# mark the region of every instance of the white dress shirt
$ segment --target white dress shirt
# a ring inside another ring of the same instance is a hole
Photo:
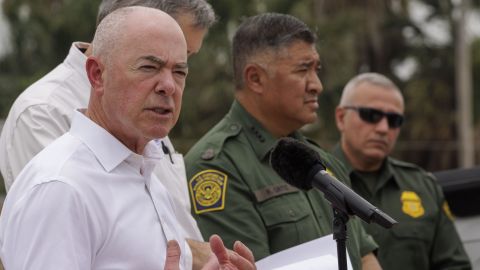
[[[152,172],[159,160],[167,158],[154,140],[147,145],[143,155],[135,154],[109,133],[79,112],[76,112],[70,131],[40,152],[23,170],[7,195],[0,221],[0,255],[6,269],[67,269],[71,270],[100,269],[163,269],[165,261],[167,240],[175,239],[179,242],[182,254],[180,265],[180,269],[191,269],[192,262],[191,253],[182,230],[176,230],[180,226],[177,221],[168,192]]]
[[[185,166],[183,155],[175,152],[173,146],[168,137],[163,138],[155,141],[160,148],[163,144],[168,148],[167,153],[163,159],[158,163],[154,170],[154,174],[160,178],[160,175],[165,175],[166,177],[160,180],[171,196],[173,203],[173,207],[177,216],[178,221],[182,225],[181,228],[189,239],[193,239],[199,241],[203,241],[203,238],[197,224],[195,219],[192,216],[190,210],[191,208],[188,190]]]
[[[16,178],[25,165],[39,152],[49,144],[69,130],[75,109],[87,107],[90,93],[90,85],[85,69],[86,57],[82,51],[88,47],[88,43],[74,42],[71,47],[69,53],[64,62],[25,90],[16,100],[11,108],[0,136],[0,170],[4,179],[7,192]],[[172,159],[162,159],[154,174],[161,175],[165,173],[170,176],[160,180],[169,191],[174,201],[174,208],[181,223],[181,227],[187,234],[188,238],[203,241],[202,237],[197,225],[190,212],[190,199],[188,193],[186,176],[183,158],[181,154],[176,153],[168,137],[161,139],[169,149]]]
[[[74,109],[87,107],[90,93],[90,85],[86,72],[85,64],[87,58],[80,49],[86,49],[89,44],[77,42],[72,44],[68,55],[64,61],[49,73],[26,89],[15,101],[10,110],[0,137],[0,167],[7,191],[24,166],[39,152],[54,140],[69,130]]]

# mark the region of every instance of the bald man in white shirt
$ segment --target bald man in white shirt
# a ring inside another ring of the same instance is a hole
[[[185,231],[177,229],[179,225],[171,198],[165,188],[152,172],[159,160],[167,158],[155,139],[165,137],[178,120],[185,80],[188,73],[187,58],[187,45],[181,29],[171,17],[159,10],[141,7],[121,8],[108,16],[97,29],[93,43],[93,54],[87,59],[86,68],[91,87],[91,94],[87,110],[76,111],[70,130],[39,153],[22,171],[7,196],[0,221],[0,255],[6,269],[159,269],[164,268],[168,241],[175,240],[179,245],[181,252],[179,269],[192,269],[191,251],[186,241]],[[206,265],[213,263],[221,270],[222,264],[235,264],[243,269],[255,269],[249,259],[233,253],[230,261],[217,261],[213,257]],[[246,246],[236,245],[235,250],[245,255]]]

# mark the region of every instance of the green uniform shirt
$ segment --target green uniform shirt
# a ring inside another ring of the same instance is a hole
[[[235,240],[239,240],[246,244],[253,252],[256,260],[285,249],[332,233],[332,208],[318,190],[301,191],[285,183],[269,165],[270,152],[276,141],[236,100],[227,115],[193,147],[185,157],[189,189],[193,205],[192,210],[204,237],[208,239],[214,232],[222,237],[227,247],[231,248]],[[361,257],[376,249],[376,244],[370,236],[366,234],[359,220],[352,217],[348,223],[348,234],[347,247],[354,269],[361,269]],[[328,169],[341,179],[349,179],[342,164],[322,150],[311,144],[309,144],[317,149],[324,160]],[[306,139],[296,132],[292,136],[306,142]]]
[[[378,174],[376,179],[354,171],[338,144],[333,152],[339,159],[343,161],[349,171],[353,189],[367,200],[400,222],[388,230],[374,224],[363,223],[368,233],[372,235],[380,247],[377,255],[383,269],[393,270],[398,269],[471,269],[471,265],[452,221],[452,217],[440,186],[437,183],[432,174],[426,172],[417,166],[388,157]]]

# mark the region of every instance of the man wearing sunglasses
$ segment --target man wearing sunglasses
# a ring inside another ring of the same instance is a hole
[[[336,123],[341,135],[340,143],[335,147],[333,153],[347,166],[353,189],[369,201],[400,222],[389,231],[372,224],[363,223],[368,233],[372,235],[379,245],[378,258],[383,269],[471,269],[470,263],[455,228],[442,191],[431,174],[412,164],[393,159],[389,155],[394,147],[404,120],[404,102],[401,92],[393,82],[384,76],[376,73],[366,73],[357,76],[350,80],[343,90],[340,103],[335,112]]]

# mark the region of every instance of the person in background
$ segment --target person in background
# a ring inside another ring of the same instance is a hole
[[[30,161],[19,175],[6,198],[0,221],[0,255],[6,269],[162,269],[169,255],[167,241],[174,240],[179,246],[179,269],[192,269],[192,255],[184,232],[177,229],[179,225],[167,190],[152,172],[159,160],[167,158],[154,139],[166,137],[178,120],[183,92],[188,71],[187,58],[187,45],[180,27],[172,17],[157,9],[136,6],[118,9],[107,16],[98,26],[92,44],[92,54],[86,59],[86,71],[92,89],[87,109],[75,110],[70,130],[45,148]],[[211,245],[220,257],[211,256],[206,265],[231,268],[255,269],[253,263],[239,254],[248,254],[248,249],[243,245],[237,243],[234,248],[240,252],[229,254],[216,235]]]
[[[90,86],[85,69],[86,58],[91,55],[92,49],[89,43],[79,42],[73,42],[69,52],[63,63],[26,89],[16,100],[10,110],[0,137],[0,170],[3,176],[7,192],[22,169],[34,156],[53,141],[69,130],[74,114],[75,109],[87,107],[89,98]],[[131,6],[142,6],[160,9],[172,16],[180,25],[187,41],[187,54],[191,56],[200,50],[204,36],[216,20],[214,10],[205,0],[104,0],[100,3],[97,19],[97,25],[110,13],[119,8]],[[164,176],[158,178],[169,191],[180,226],[191,240],[190,244],[195,245],[204,240],[193,217],[192,218],[184,165],[183,156],[175,151],[168,137],[156,140],[168,158],[160,160],[153,173]],[[198,254],[194,257],[207,259],[209,255],[209,245],[197,247],[191,251]]]
[[[316,37],[305,23],[292,16],[274,13],[267,13],[247,18],[240,26],[233,37],[233,64],[235,84],[235,99],[227,115],[192,147],[185,158],[193,207],[197,221],[204,237],[219,234],[229,246],[237,238],[251,248],[257,260],[280,251],[332,233],[332,209],[319,190],[301,191],[288,185],[269,165],[270,152],[280,137],[291,136],[306,143],[318,151],[327,164],[328,169],[340,179],[348,179],[341,163],[299,133],[298,128],[317,120],[318,96],[322,90],[322,84],[317,75],[320,59],[315,47]],[[380,269],[373,252],[377,246],[370,236],[366,235],[358,219],[352,218],[348,224],[349,237],[347,247],[354,269]]]
[[[404,99],[398,87],[389,79],[379,73],[365,73],[354,77],[346,85],[335,113],[336,124],[341,134],[340,142],[335,146],[333,154],[346,164],[353,189],[367,200],[400,222],[388,231],[374,224],[363,223],[368,233],[372,235],[379,245],[378,258],[383,269],[471,269],[470,263],[452,221],[452,216],[440,187],[432,175],[414,164],[400,161],[389,156],[394,148],[404,120]]]

